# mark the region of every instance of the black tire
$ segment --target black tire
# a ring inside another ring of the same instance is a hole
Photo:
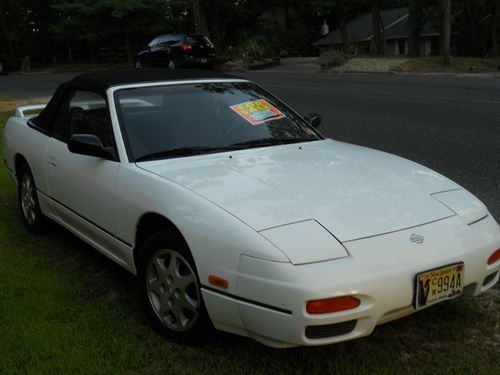
[[[33,234],[43,234],[47,229],[48,219],[42,214],[39,203],[37,194],[36,185],[31,171],[28,165],[24,164],[19,169],[17,174],[18,184],[18,203],[19,209],[24,226]]]
[[[141,59],[137,59],[135,63],[135,68],[138,69],[143,69],[145,67],[144,64]]]
[[[200,283],[193,258],[184,240],[178,236],[166,231],[154,233],[143,245],[138,258],[138,287],[139,295],[149,321],[158,332],[175,342],[190,345],[199,345],[204,343],[213,328],[204,304],[200,288]],[[173,268],[180,277],[172,276]],[[162,268],[159,272],[158,267]]]

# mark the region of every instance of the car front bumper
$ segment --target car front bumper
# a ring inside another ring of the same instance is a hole
[[[460,262],[464,262],[463,294],[474,296],[492,287],[499,279],[500,262],[487,266],[487,259],[500,245],[500,228],[491,215],[472,225],[465,225],[458,216],[418,227],[382,235],[343,243],[351,256],[343,259],[296,266],[291,264],[266,261],[242,255],[239,266],[236,296],[224,295],[215,290],[202,289],[206,305],[215,326],[220,329],[251,337],[267,345],[278,347],[287,347],[301,345],[324,345],[354,339],[371,334],[377,325],[408,315],[416,311],[413,306],[416,275],[427,270]],[[362,303],[355,309],[330,314],[312,315],[306,312],[306,301],[347,295],[356,296]],[[412,243],[409,239],[414,232],[424,236],[426,240],[421,244]]]

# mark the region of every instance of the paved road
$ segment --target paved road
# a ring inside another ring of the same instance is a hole
[[[500,220],[500,78],[439,76],[377,75],[345,75],[314,73],[304,74],[285,72],[255,72],[238,74],[253,80],[267,88],[302,113],[319,112],[323,117],[322,132],[329,137],[394,153],[426,165],[457,181],[482,199],[496,217]],[[0,96],[24,97],[37,97],[50,95],[59,82],[69,79],[72,74],[54,75],[0,76]]]

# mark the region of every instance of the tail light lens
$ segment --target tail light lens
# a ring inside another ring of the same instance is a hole
[[[187,44],[184,44],[179,47],[182,51],[187,51],[192,49],[192,46]]]
[[[492,254],[491,255],[488,259],[487,264],[490,265],[494,264],[495,263],[500,260],[500,249],[498,249]]]
[[[353,309],[358,307],[361,302],[358,298],[350,296],[344,296],[342,297],[337,297],[333,298],[316,300],[308,301],[306,307],[306,311],[310,314],[323,314],[343,311]]]

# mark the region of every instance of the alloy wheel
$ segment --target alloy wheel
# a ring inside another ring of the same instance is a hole
[[[150,303],[157,317],[170,329],[179,332],[187,331],[194,325],[198,317],[200,311],[201,299],[198,282],[194,271],[186,259],[174,250],[166,249],[162,249],[157,251],[149,260],[146,272],[146,283],[147,291]]]
[[[24,217],[29,225],[34,225],[36,218],[36,210],[35,191],[34,186],[31,179],[29,175],[25,174],[22,179],[20,192],[21,198],[21,205]]]

